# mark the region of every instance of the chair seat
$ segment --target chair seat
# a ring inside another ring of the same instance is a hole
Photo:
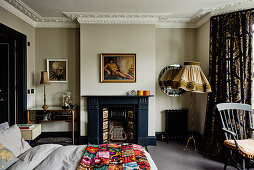
[[[239,153],[248,158],[253,159],[254,157],[254,140],[252,139],[247,139],[243,140],[237,140],[237,142],[239,146],[239,148],[236,147],[234,140],[226,140],[224,141],[224,145],[232,149],[238,149]]]

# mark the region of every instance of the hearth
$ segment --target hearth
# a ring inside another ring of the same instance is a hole
[[[125,142],[136,143],[146,147],[149,144],[154,145],[156,144],[156,140],[155,136],[148,137],[148,110],[149,96],[82,96],[87,98],[88,122],[88,143],[94,144],[107,143],[120,143]]]
[[[100,133],[99,131],[100,137],[100,143],[124,143],[122,142],[134,143],[137,141],[136,136],[136,117],[137,105],[128,105],[116,104],[113,104],[109,105],[101,105],[100,108]]]

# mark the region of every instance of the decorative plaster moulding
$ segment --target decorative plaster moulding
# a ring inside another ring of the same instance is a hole
[[[68,18],[64,17],[42,17],[37,13],[20,0],[0,0],[0,6],[12,13],[34,27],[43,27],[48,28],[46,27],[61,28],[75,28],[79,27],[79,24],[76,22],[70,21]]]
[[[238,11],[250,9],[254,8],[254,0],[239,0],[239,1],[234,3],[228,4],[225,5],[212,8],[201,9],[191,17],[191,21],[194,23],[196,23],[196,28],[200,27],[200,26],[206,22],[213,16],[221,15],[224,14]]]
[[[157,13],[100,13],[90,12],[92,13],[86,12],[63,12],[63,14],[67,16],[70,20],[76,20],[81,24],[157,24],[160,22],[166,21],[172,14],[172,13],[165,14]]]
[[[206,22],[213,16],[232,12],[254,8],[254,0],[240,0],[234,3],[227,4],[220,6],[205,9],[201,9],[190,18],[171,18],[172,13],[114,13],[92,12],[61,12],[67,17],[42,17],[32,9],[20,0],[0,0],[0,6],[12,13],[34,27],[53,28],[75,28],[79,27],[79,24],[154,24],[158,28],[197,28]]]
[[[88,12],[63,12],[63,14],[71,20],[76,20],[81,24],[153,24],[158,28],[195,28],[195,23],[191,23],[191,19],[187,18],[173,18],[169,17],[174,13],[108,13]]]
[[[35,21],[25,14],[10,4],[3,0],[0,0],[0,6],[2,7],[16,16],[22,19],[22,20],[35,27],[36,25],[36,21]]]

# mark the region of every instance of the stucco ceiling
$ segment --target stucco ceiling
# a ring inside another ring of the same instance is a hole
[[[35,27],[55,27],[66,28],[79,27],[79,24],[155,24],[157,28],[197,28],[210,19],[211,16],[217,15],[230,12],[254,8],[254,0],[0,0],[0,5],[4,8],[25,21]]]
[[[165,13],[170,14],[172,13],[171,17],[177,18],[179,17],[183,18],[188,18],[193,16],[197,12],[201,9],[207,9],[218,8],[222,6],[233,4],[237,2],[243,1],[245,0],[22,0],[24,3],[36,12],[43,17],[61,17],[63,16],[62,12],[99,12],[122,13]]]

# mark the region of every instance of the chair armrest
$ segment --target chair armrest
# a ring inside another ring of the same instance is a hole
[[[239,146],[236,140],[236,134],[233,132],[224,128],[222,128],[223,131],[231,135],[232,136],[234,141],[237,148],[239,148]]]
[[[232,135],[234,137],[237,135],[233,132],[224,128],[222,128],[223,131],[228,133]]]

